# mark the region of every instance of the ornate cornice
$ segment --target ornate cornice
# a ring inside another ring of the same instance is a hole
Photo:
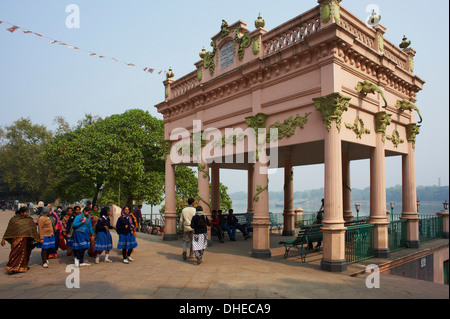
[[[326,96],[313,99],[316,109],[322,114],[322,118],[326,125],[327,130],[330,131],[331,127],[331,123],[334,119],[336,121],[338,130],[340,131],[341,127],[342,114],[348,110],[349,102],[351,99],[350,97],[346,97],[339,93],[333,93]]]

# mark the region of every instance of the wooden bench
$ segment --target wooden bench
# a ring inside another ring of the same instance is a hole
[[[306,262],[306,257],[309,251],[311,245],[315,242],[321,242],[323,238],[322,225],[313,225],[300,229],[299,233],[296,239],[286,241],[282,241],[278,244],[285,246],[285,251],[284,258],[288,258],[288,256],[290,249],[295,248],[299,251],[301,255],[301,259],[303,263]],[[303,246],[306,245],[306,247]]]
[[[274,227],[278,228],[278,231],[281,231],[281,228],[283,224],[278,222],[275,217],[273,213],[271,212],[269,212],[270,222],[271,223],[270,227],[270,231],[272,231],[273,226]]]

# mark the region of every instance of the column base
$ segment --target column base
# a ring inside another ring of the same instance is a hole
[[[264,259],[271,258],[271,251],[268,249],[261,249],[263,250],[256,249],[252,249],[251,254],[251,255],[253,258]]]
[[[449,239],[449,232],[444,232],[443,235],[444,240],[445,239]]]
[[[389,258],[390,256],[390,252],[389,248],[384,248],[386,249],[375,249],[374,252],[375,258]]]
[[[283,236],[295,236],[295,230],[294,230],[287,231],[289,230],[283,230],[282,235]]]
[[[416,240],[412,240],[414,241],[407,241],[408,248],[411,248],[416,249],[420,248],[420,241]]]
[[[163,239],[163,241],[176,241],[178,240],[178,236],[175,234],[164,234]]]
[[[332,272],[342,272],[347,270],[347,264],[346,260],[340,260],[336,261],[332,260],[326,260],[322,259],[321,264],[321,269],[325,271]]]

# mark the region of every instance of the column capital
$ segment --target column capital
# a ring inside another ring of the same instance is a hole
[[[268,116],[267,114],[263,113],[258,113],[258,114],[246,118],[246,122],[248,126],[252,128],[257,132],[259,128],[264,129],[266,128],[266,124]]]
[[[376,133],[384,135],[383,136],[383,142],[385,141],[386,131],[387,125],[388,127],[391,123],[392,119],[391,120],[392,114],[388,114],[385,110],[381,112],[375,114],[375,129]]]
[[[410,124],[406,126],[407,138],[408,142],[411,142],[414,150],[415,148],[416,137],[420,132],[420,128],[421,126],[414,123],[415,124]]]
[[[322,115],[322,120],[326,123],[326,127],[329,133],[331,127],[331,122],[335,119],[337,126],[338,130],[340,133],[341,126],[342,114],[348,110],[349,102],[352,98],[344,96],[340,93],[334,93],[318,98],[312,98],[315,103],[316,110],[318,110]]]

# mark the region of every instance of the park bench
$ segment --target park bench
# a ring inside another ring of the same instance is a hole
[[[272,228],[276,227],[277,229],[278,227],[278,231],[281,231],[282,223],[279,223],[276,219],[273,213],[271,212],[269,212],[270,223],[271,223],[270,227],[270,231],[272,231]]]
[[[285,251],[284,258],[288,258],[288,256],[290,249],[295,248],[300,252],[302,263],[306,262],[306,257],[310,249],[311,245],[315,242],[321,242],[323,238],[322,225],[312,225],[300,229],[296,239],[286,241],[282,241],[278,244],[285,246]]]

